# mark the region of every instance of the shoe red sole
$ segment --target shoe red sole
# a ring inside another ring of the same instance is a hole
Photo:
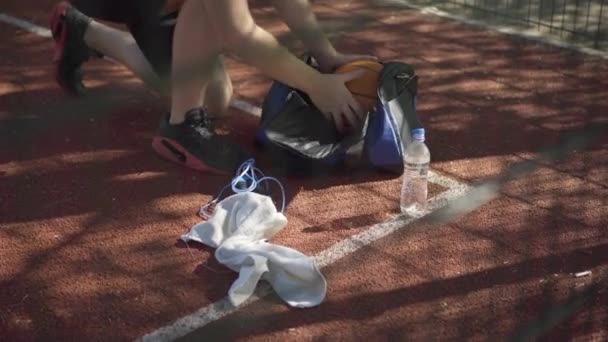
[[[153,149],[161,156],[166,159],[198,171],[210,173],[218,175],[230,175],[230,173],[223,170],[217,169],[209,166],[191,154],[180,145],[171,139],[158,136],[153,138],[152,145]]]
[[[65,14],[70,5],[67,1],[63,1],[55,6],[50,22],[50,27],[53,38],[55,41],[54,51],[52,60],[55,66],[54,71],[54,78],[64,92],[72,96],[78,96],[79,94],[74,91],[64,83],[60,76],[59,67],[59,62],[63,56],[65,51],[65,46],[67,38],[67,29],[61,19]]]
[[[55,41],[55,45],[53,57],[53,62],[58,63],[63,56],[65,45],[67,38],[67,31],[61,19],[66,13],[70,5],[65,0],[55,6],[50,22],[50,27],[53,38]]]

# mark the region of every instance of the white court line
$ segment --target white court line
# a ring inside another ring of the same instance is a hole
[[[42,37],[49,38],[51,37],[51,33],[49,29],[39,26],[27,21],[7,15],[3,13],[0,13],[0,21],[20,28],[35,34]]]
[[[411,223],[423,217],[432,211],[444,206],[451,200],[463,195],[470,190],[469,186],[454,179],[429,171],[429,181],[447,188],[443,193],[430,199],[428,208],[415,217],[399,215],[385,222],[368,227],[365,231],[336,243],[327,249],[314,256],[315,261],[320,268],[327,266],[383,237],[387,236],[406,227]],[[158,329],[137,339],[137,341],[170,341],[184,336],[199,329],[212,322],[222,318],[270,294],[272,290],[268,284],[263,283],[258,288],[253,296],[239,307],[234,307],[226,297],[198,310],[191,314],[181,318],[169,325]],[[35,34],[45,37],[51,37],[49,30],[25,21],[5,15],[0,13],[0,21],[17,26]],[[235,99],[231,102],[232,106],[256,116],[261,115],[261,108],[242,100]]]

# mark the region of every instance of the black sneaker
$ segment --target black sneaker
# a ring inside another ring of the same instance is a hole
[[[84,41],[84,35],[86,30],[92,19],[75,9],[67,1],[62,1],[55,7],[51,17],[50,26],[53,37],[55,41],[55,47],[53,59],[55,66],[55,78],[59,85],[68,93],[75,96],[79,96],[84,94],[85,88],[82,82],[83,77],[81,67],[81,65],[85,62],[92,56],[93,52]]]
[[[175,125],[169,123],[169,114],[163,116],[158,133],[154,138],[152,144],[153,149],[163,157],[167,159],[199,171],[210,172],[225,175],[233,174],[247,157],[243,150],[237,145],[216,134],[213,126],[212,119],[203,109],[193,109],[188,112],[183,123]]]

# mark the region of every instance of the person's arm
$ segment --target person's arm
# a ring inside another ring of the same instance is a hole
[[[272,0],[272,3],[290,29],[304,44],[315,58],[322,70],[328,72],[341,65],[356,60],[376,60],[376,57],[365,55],[360,55],[342,54],[337,51],[327,37],[320,26],[313,11],[309,0]]]
[[[204,0],[205,9],[210,15],[216,36],[226,50],[236,55],[245,62],[258,68],[261,72],[274,79],[306,92],[321,111],[332,118],[341,131],[344,126],[344,118],[352,124],[356,123],[361,113],[361,109],[359,105],[345,86],[345,82],[360,76],[359,72],[353,72],[345,74],[322,74],[292,54],[284,47],[280,45],[276,38],[256,24],[252,17],[246,0]]]
[[[279,13],[284,21],[297,38],[301,40],[320,64],[325,64],[324,62],[333,58],[338,54],[332,44],[322,30],[310,5],[309,0],[272,0],[272,3]]]

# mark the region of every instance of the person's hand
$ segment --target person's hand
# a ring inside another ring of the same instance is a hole
[[[338,131],[343,133],[347,125],[354,127],[363,120],[366,113],[347,88],[345,83],[362,76],[365,70],[355,70],[342,74],[320,74],[319,78],[308,94],[312,101],[326,117],[329,120],[333,120]]]
[[[323,72],[332,72],[338,67],[351,62],[356,61],[362,60],[373,61],[378,61],[377,57],[369,55],[347,54],[336,53],[329,56],[322,56],[316,57],[316,60],[319,65],[319,69]]]

